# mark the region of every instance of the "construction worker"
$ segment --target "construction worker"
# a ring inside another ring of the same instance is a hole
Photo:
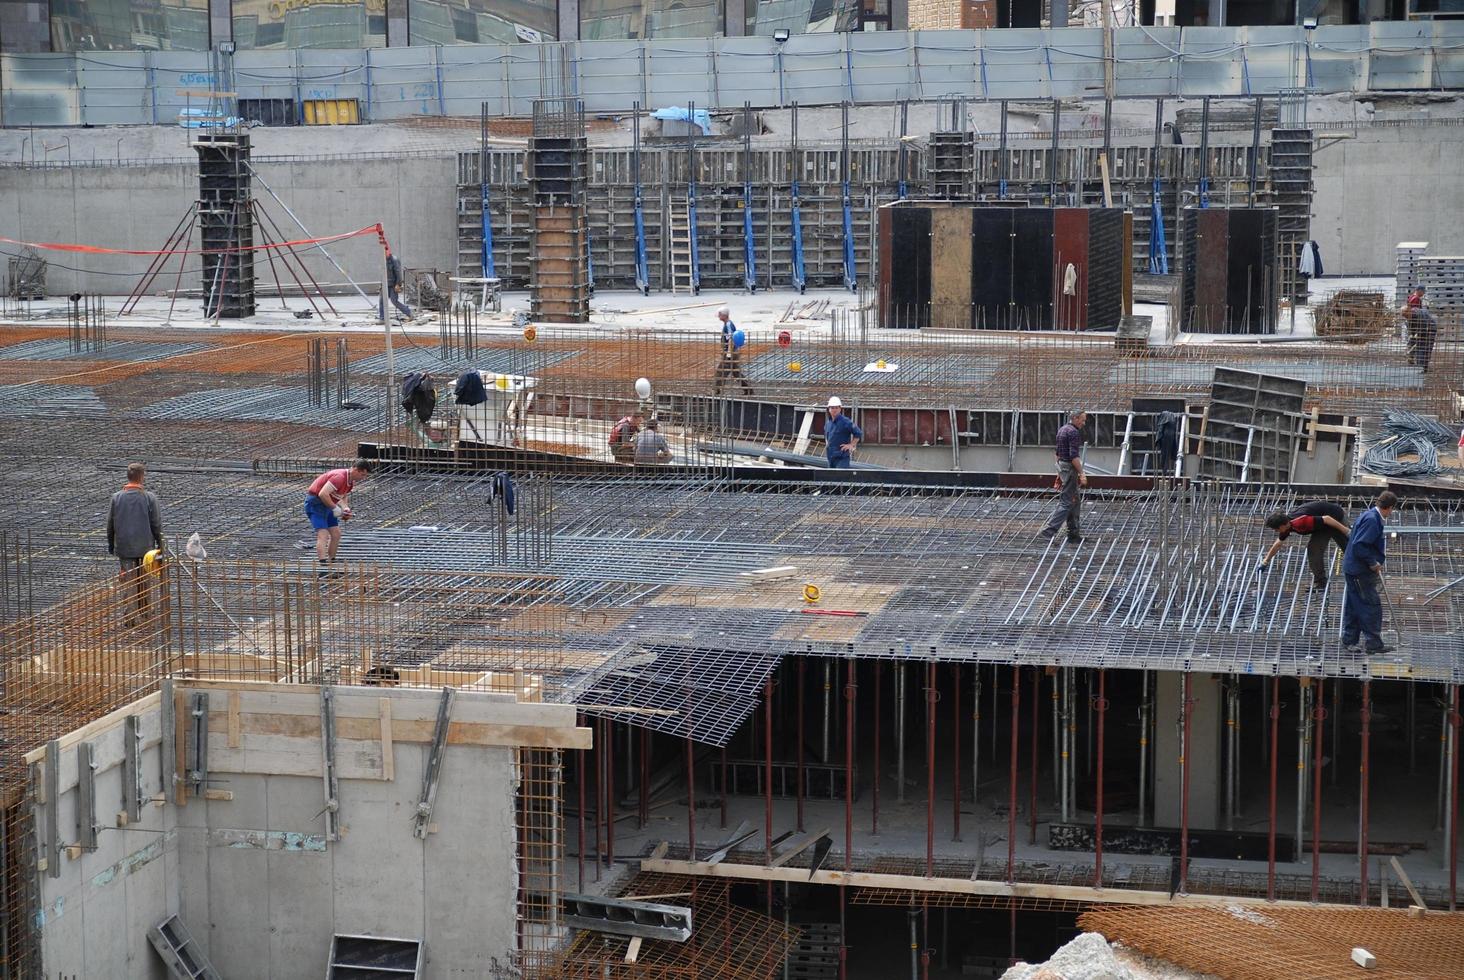
[[[1276,532],[1277,538],[1261,561],[1259,571],[1263,572],[1291,534],[1295,533],[1307,536],[1307,556],[1314,580],[1314,589],[1324,589],[1328,579],[1327,544],[1332,542],[1340,553],[1345,551],[1350,530],[1346,522],[1346,511],[1338,504],[1326,501],[1313,501],[1301,505],[1289,514],[1280,511],[1267,518],[1265,526]]]
[[[1060,492],[1058,505],[1041,533],[1043,538],[1050,540],[1065,522],[1067,527],[1067,540],[1074,545],[1082,541],[1080,523],[1081,491],[1088,482],[1081,455],[1083,437],[1082,432],[1087,420],[1086,411],[1078,411],[1071,414],[1068,422],[1058,430],[1055,446],[1055,459],[1057,471],[1057,485]]]
[[[1425,286],[1415,284],[1400,312],[1405,321],[1407,333],[1407,347],[1409,355],[1409,363],[1427,372],[1437,337],[1437,320],[1428,308]]]
[[[386,253],[387,296],[395,308],[405,317],[409,319],[413,316],[411,309],[401,299],[405,276],[401,262],[391,251],[388,246]],[[381,315],[384,319],[386,314],[384,303],[381,308]]]
[[[1362,514],[1352,528],[1343,560],[1343,571],[1347,581],[1343,608],[1342,643],[1346,650],[1356,650],[1360,639],[1365,641],[1365,652],[1373,654],[1387,652],[1393,648],[1384,645],[1381,637],[1382,609],[1380,594],[1385,556],[1384,524],[1398,503],[1394,492],[1384,491],[1377,499],[1374,505]]]
[[[658,432],[658,420],[653,418],[645,423],[645,428],[636,435],[634,446],[634,462],[639,465],[653,465],[669,462],[673,456],[666,438]]]
[[[731,319],[729,306],[721,306],[717,311],[717,316],[721,324],[721,334],[719,343],[720,357],[715,376],[714,395],[720,397],[728,384],[734,380],[741,385],[745,392],[750,396],[753,390],[743,371],[740,359],[740,352],[736,340],[738,329]]]
[[[852,456],[863,436],[862,430],[844,413],[841,399],[836,396],[828,398],[827,409],[828,415],[824,428],[824,435],[828,465],[830,469],[851,468]]]
[[[120,567],[119,574],[125,591],[130,588],[136,599],[135,608],[128,613],[127,626],[135,626],[139,615],[145,614],[148,604],[146,574],[143,566],[145,556],[154,549],[161,551],[164,546],[159,504],[155,494],[145,489],[145,467],[140,463],[132,463],[127,466],[125,486],[111,497],[106,530],[108,553],[116,556]]]
[[[618,462],[629,463],[634,460],[636,449],[636,438],[644,422],[644,414],[638,410],[619,420],[611,430],[608,441],[613,458]]]
[[[351,519],[352,511],[346,501],[350,494],[372,471],[373,465],[370,460],[358,459],[352,467],[327,471],[316,478],[307,491],[304,508],[316,535],[316,549],[322,575],[327,574],[336,556],[341,534],[341,521]]]

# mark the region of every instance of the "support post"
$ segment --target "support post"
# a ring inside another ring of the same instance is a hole
[[[584,859],[587,840],[585,823],[586,811],[586,785],[588,750],[580,750],[577,755],[577,792],[578,796],[577,819],[577,855],[578,887],[580,892],[584,892]],[[583,726],[585,721],[584,714],[580,713],[577,718],[577,726]]]
[[[1298,735],[1297,790],[1295,840],[1292,861],[1303,860],[1303,843],[1305,830],[1306,798],[1309,785],[1307,778],[1308,762],[1307,750],[1311,737],[1311,716],[1310,709],[1313,692],[1311,678],[1299,678]]]
[[[1269,780],[1268,799],[1268,845],[1267,896],[1268,900],[1275,901],[1277,806],[1278,753],[1280,705],[1279,698],[1279,676],[1272,680],[1270,703]]]
[[[425,840],[431,831],[431,822],[448,738],[451,713],[456,693],[454,688],[444,686],[441,693],[432,741],[415,818],[415,836]],[[334,784],[333,764],[329,779]]]
[[[1009,804],[1008,853],[1006,880],[1008,884],[1014,884],[1018,769],[1020,694],[1020,667],[1013,665],[1012,671]],[[1012,902],[1010,908],[1009,958],[1015,963],[1016,903]]]
[[[953,841],[960,841],[961,777],[960,765],[961,745],[961,723],[960,704],[961,668],[959,663],[952,665],[953,687],[953,824]]]
[[[1149,670],[1142,670],[1142,685],[1140,707],[1139,760],[1139,783],[1137,824],[1141,827],[1146,826],[1147,814],[1148,769],[1150,718],[1151,709],[1149,687]]]
[[[1452,688],[1452,707],[1450,721],[1451,816],[1448,829],[1449,837],[1448,851],[1449,855],[1449,889],[1450,911],[1455,911],[1457,899],[1458,843],[1460,766],[1459,755],[1459,739],[1461,723],[1460,706],[1460,686],[1456,683]]]
[[[606,719],[605,724],[606,740],[604,760],[605,776],[605,813],[604,817],[606,838],[606,868],[614,868],[614,830],[616,803],[614,789],[614,753],[615,729],[613,720]]]
[[[937,697],[935,661],[927,662],[926,679],[927,726],[927,804],[926,877],[933,877],[935,797],[935,763],[936,711]]]
[[[1370,776],[1369,765],[1371,706],[1370,680],[1364,680],[1362,686],[1362,701],[1360,713],[1362,730],[1361,735],[1359,836],[1359,905],[1368,905],[1368,841],[1369,819],[1369,790]]]
[[[855,661],[851,656],[847,663],[847,677],[844,694],[846,706],[845,713],[845,826],[844,869],[847,875],[852,869],[853,790],[854,786],[853,767],[856,726],[856,684]]]
[[[1315,732],[1313,742],[1313,762],[1312,766],[1313,796],[1312,803],[1313,809],[1311,829],[1312,837],[1312,864],[1311,901],[1317,902],[1319,897],[1321,819],[1321,790],[1322,742],[1324,723],[1327,714],[1324,698],[1325,689],[1323,679],[1318,678],[1316,695],[1314,699],[1313,715],[1315,720]]]
[[[1181,790],[1180,862],[1178,892],[1187,895],[1189,808],[1190,766],[1187,758],[1190,746],[1190,719],[1192,704],[1192,674],[1185,672],[1183,680],[1183,694],[1181,704],[1182,726],[1182,737],[1179,757],[1182,779]]]
[[[796,752],[796,784],[795,788],[796,806],[796,829],[800,832],[804,831],[804,763],[805,749],[804,726],[805,674],[806,659],[800,655],[797,659]]]
[[[1096,713],[1096,775],[1095,798],[1095,871],[1093,887],[1102,889],[1103,885],[1103,841],[1105,720],[1108,704],[1106,697],[1106,670],[1101,667],[1098,671],[1098,695],[1094,705]]]
[[[1040,696],[1041,676],[1035,668],[1032,684],[1032,714],[1030,748],[1031,777],[1029,781],[1029,845],[1035,845],[1037,841],[1037,813],[1039,756]]]
[[[882,672],[883,662],[877,659],[873,663],[874,683],[874,708],[873,712],[874,732],[874,741],[873,771],[871,780],[872,802],[872,816],[871,833],[877,837],[879,830],[879,791],[882,774],[880,750],[881,746],[881,704]]]
[[[770,673],[764,682],[764,718],[765,806],[765,865],[770,866],[772,861],[773,815],[773,709],[773,685],[772,676]],[[769,881],[766,888],[767,916],[772,917],[773,883]],[[724,778],[723,787],[724,794],[726,790]]]
[[[897,789],[897,803],[903,803],[905,799],[905,743],[906,721],[906,691],[907,687],[905,663],[897,660],[894,667],[896,707]]]
[[[687,786],[688,853],[691,861],[697,861],[696,846],[695,798],[694,781],[694,743],[688,736],[685,747]]]

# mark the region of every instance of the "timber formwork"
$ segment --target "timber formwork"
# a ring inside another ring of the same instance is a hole
[[[810,286],[841,286],[844,281],[842,202],[838,143],[752,150],[753,222],[760,288],[788,287],[792,278],[790,173],[798,172],[806,275]],[[482,166],[487,166],[495,266],[506,288],[522,288],[529,284],[534,192],[525,179],[525,150],[496,149],[459,154],[458,238],[460,275],[481,276],[482,217]],[[1052,148],[1006,148],[977,142],[971,153],[971,171],[964,185],[969,200],[1052,206],[1102,206],[1105,197],[1098,157],[1105,151],[1096,145],[1058,147],[1054,176]],[[1134,210],[1133,269],[1147,271],[1153,180],[1158,175],[1170,268],[1178,271],[1178,208],[1193,202],[1202,169],[1200,147],[1166,145],[1159,149],[1157,175],[1150,145],[1110,146],[1107,156],[1112,206]],[[698,244],[703,284],[711,289],[743,287],[743,153],[741,146],[713,140],[697,149]],[[635,287],[634,189],[631,148],[589,147],[589,240],[597,285],[608,289]],[[899,199],[899,141],[894,139],[850,142],[850,174],[855,261],[861,282],[871,279],[877,208]],[[667,292],[671,289],[670,220],[672,202],[686,199],[688,163],[684,145],[643,146],[644,221],[650,288]],[[1205,148],[1211,207],[1251,207],[1256,199],[1281,205],[1283,195],[1272,188],[1269,145],[1261,147],[1257,196],[1250,193],[1250,147],[1225,145]],[[907,185],[924,188],[931,178],[929,153],[909,152]],[[1284,203],[1304,211],[1310,200],[1309,176],[1304,190],[1286,191]],[[1003,158],[1007,157],[1006,196],[999,193]]]

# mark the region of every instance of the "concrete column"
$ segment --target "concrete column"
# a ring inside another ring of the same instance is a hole
[[[410,44],[409,22],[409,0],[387,0],[386,14],[387,18],[387,47],[404,47]]]
[[[232,19],[232,0],[209,0],[208,10],[211,48],[217,48],[220,44],[233,42]]]
[[[558,0],[558,41],[572,41],[580,39],[580,7],[579,0]]]
[[[1189,768],[1189,825],[1191,829],[1218,829],[1220,825],[1222,790],[1221,742],[1223,699],[1219,678],[1206,674],[1195,674],[1192,679],[1192,697],[1194,702],[1190,707],[1190,741],[1185,755]],[[1182,725],[1183,674],[1164,670],[1156,674],[1154,805],[1155,827],[1177,828],[1180,824],[1182,776],[1180,761]]]
[[[748,0],[724,0],[724,34],[728,37],[746,36],[746,20]],[[757,0],[750,0],[750,2],[757,2]]]

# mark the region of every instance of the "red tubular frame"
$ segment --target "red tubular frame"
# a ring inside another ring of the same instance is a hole
[[[952,664],[954,700],[953,707],[954,732],[953,739],[953,841],[960,841],[961,775],[961,721],[960,706],[961,668],[959,664]]]
[[[1370,755],[1370,729],[1371,713],[1370,680],[1363,680],[1361,715],[1360,805],[1359,838],[1359,860],[1360,864],[1359,903],[1365,907],[1368,903],[1368,856]]]
[[[1458,855],[1459,795],[1460,771],[1460,743],[1461,727],[1460,704],[1460,686],[1455,684],[1452,690],[1452,707],[1450,715],[1450,723],[1452,727],[1454,747],[1452,766],[1450,793],[1451,799],[1449,837],[1449,849],[1450,869],[1449,880],[1450,912],[1456,910]]]
[[[1313,804],[1312,827],[1312,867],[1311,900],[1316,903],[1319,898],[1321,815],[1322,763],[1323,726],[1327,714],[1323,698],[1325,692],[1323,679],[1319,677],[1316,681],[1316,694],[1313,710],[1313,716],[1315,720],[1315,737],[1313,749]]]
[[[1182,782],[1181,789],[1181,818],[1180,863],[1178,893],[1187,894],[1187,881],[1189,854],[1188,834],[1189,824],[1189,803],[1190,769],[1188,762],[1188,756],[1191,746],[1192,675],[1185,671],[1183,680],[1182,717],[1183,745],[1180,760]]]
[[[1097,714],[1096,731],[1095,846],[1095,866],[1094,887],[1102,889],[1103,851],[1104,781],[1104,757],[1105,717],[1108,706],[1106,698],[1106,669],[1100,668],[1098,672],[1099,689],[1097,699],[1094,706]]]
[[[689,860],[696,861],[695,808],[694,781],[694,749],[692,740],[688,737],[686,741],[686,767],[688,782],[688,803],[687,807]]]
[[[873,666],[874,676],[874,759],[872,785],[872,824],[871,833],[877,836],[879,832],[879,792],[882,773],[881,764],[881,707],[882,661],[876,659]]]
[[[1279,696],[1279,677],[1273,677],[1270,704],[1270,743],[1269,766],[1267,899],[1272,902],[1275,898],[1277,808],[1278,754],[1280,705]]]
[[[797,657],[796,754],[796,829],[801,833],[804,829],[804,756],[805,752],[804,735],[805,664],[805,657]]]

